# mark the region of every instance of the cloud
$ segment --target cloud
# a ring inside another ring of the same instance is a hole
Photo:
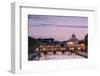
[[[37,26],[35,25],[40,26],[50,26],[48,25],[53,26],[58,26],[62,27],[60,26],[65,27],[74,27],[74,26],[78,27],[78,28],[82,26],[84,28],[89,25],[87,25],[88,23],[88,18],[87,17],[83,17],[69,16],[55,16],[41,15],[29,15],[28,18],[28,25],[31,26]]]

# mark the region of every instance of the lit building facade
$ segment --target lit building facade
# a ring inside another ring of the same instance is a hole
[[[70,39],[68,40],[67,41],[67,46],[69,50],[72,50],[79,49],[79,43],[78,45],[79,40],[77,39],[75,34],[73,33]]]

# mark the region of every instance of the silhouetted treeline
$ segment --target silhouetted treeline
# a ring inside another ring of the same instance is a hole
[[[34,48],[39,47],[41,45],[52,45],[60,43],[59,41],[56,41],[52,38],[43,38],[45,39],[41,38],[36,39],[29,36],[28,37],[28,45],[30,49],[31,47]]]

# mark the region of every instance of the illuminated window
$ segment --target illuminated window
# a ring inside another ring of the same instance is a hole
[[[73,42],[69,42],[69,44],[73,44]]]

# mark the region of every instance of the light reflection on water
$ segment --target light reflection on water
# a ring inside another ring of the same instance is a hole
[[[66,52],[63,54],[60,52],[56,52],[58,53],[54,54],[51,52],[50,52],[46,55],[45,56],[42,52],[41,55],[41,57],[40,58],[36,57],[36,58],[32,60],[53,60],[66,59],[79,59],[84,58],[84,57],[77,55],[74,53]]]

